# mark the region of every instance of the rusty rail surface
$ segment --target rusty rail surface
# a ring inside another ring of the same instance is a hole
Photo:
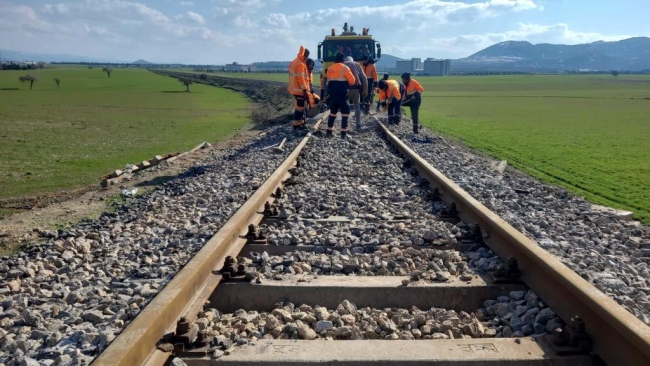
[[[288,171],[294,164],[310,138],[308,134],[294,150],[259,188],[173,278],[92,364],[96,366],[118,365],[127,366],[164,363],[170,354],[156,350],[156,344],[163,336],[175,328],[175,324],[181,316],[195,316],[219,282],[221,276],[212,272],[222,265],[226,256],[236,256],[246,242],[242,237],[246,234],[248,224],[261,222],[264,203],[274,201],[270,197],[274,190],[290,175]],[[315,131],[320,126],[321,118],[314,126]]]
[[[587,334],[592,338],[594,352],[610,365],[650,365],[650,327],[645,324],[566,266],[556,257],[550,254],[487,208],[417,154],[390,131],[385,125],[378,121],[391,144],[397,148],[413,165],[422,176],[439,189],[441,198],[448,204],[455,203],[460,218],[467,224],[476,223],[490,236],[484,242],[505,262],[510,256],[517,259],[521,273],[521,279],[534,291],[569,325],[574,315],[583,318]]]

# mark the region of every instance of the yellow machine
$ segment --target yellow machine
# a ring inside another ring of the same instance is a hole
[[[318,59],[323,64],[322,68],[324,77],[323,84],[326,85],[326,69],[333,64],[337,53],[342,53],[346,56],[352,56],[355,62],[361,62],[364,55],[368,55],[375,62],[381,58],[381,46],[369,33],[369,28],[363,28],[361,34],[354,33],[354,27],[348,27],[346,22],[343,28],[343,32],[339,35],[334,34],[336,29],[332,28],[331,35],[325,37],[324,41],[318,44]],[[323,94],[324,101],[326,94]]]

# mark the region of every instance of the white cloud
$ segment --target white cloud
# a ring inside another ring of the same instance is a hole
[[[588,43],[601,40],[606,41],[615,41],[631,37],[628,35],[617,35],[609,36],[597,33],[589,32],[579,32],[570,29],[568,24],[562,23],[547,25],[520,23],[517,29],[496,33],[468,34],[451,37],[441,38],[430,38],[428,45],[421,47],[407,47],[397,48],[398,52],[407,53],[428,50],[450,50],[454,54],[446,57],[464,57],[496,43],[512,40],[517,41],[528,41],[532,43],[544,43],[573,44]]]
[[[204,17],[199,14],[191,11],[187,11],[187,17],[192,20],[199,24],[204,24],[205,22]]]
[[[492,44],[507,40],[527,40],[532,42],[575,43],[621,39],[625,36],[606,36],[596,33],[580,32],[563,23],[548,25],[522,23],[512,29],[497,26],[493,32],[460,34],[451,32],[462,24],[475,23],[472,29],[481,29],[484,19],[498,17],[516,20],[520,12],[541,11],[541,0],[475,0],[471,3],[458,0],[401,0],[400,4],[381,6],[356,6],[338,7],[338,2],[330,2],[330,8],[318,8],[318,3],[305,12],[291,12],[292,2],[287,1],[284,9],[274,6],[280,0],[213,0],[212,8],[202,13],[198,7],[179,11],[179,7],[188,0],[166,0],[166,6],[155,0],[48,0],[41,0],[38,6],[24,6],[22,0],[0,0],[0,48],[47,53],[65,53],[125,60],[143,58],[151,61],[220,64],[236,61],[243,63],[266,60],[291,60],[301,44],[310,48],[312,53],[332,26],[339,28],[345,20],[356,28],[369,27],[383,47],[383,52],[401,57],[464,57]]]
[[[398,28],[404,28],[405,24],[399,22],[408,22],[408,24],[424,24],[436,25],[448,23],[466,23],[511,12],[517,12],[539,8],[533,0],[490,0],[474,3],[467,3],[459,1],[425,0],[414,0],[402,4],[379,6],[365,6],[319,9],[315,11],[298,13],[290,16],[291,22],[300,26],[307,24],[337,24],[343,21],[371,21],[374,25],[393,29]]]

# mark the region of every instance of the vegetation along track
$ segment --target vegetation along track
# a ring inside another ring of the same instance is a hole
[[[303,139],[268,179],[96,361],[96,365],[159,363],[167,362],[170,350],[187,364],[281,365],[313,363],[362,364],[422,364],[459,362],[485,364],[595,364],[592,350],[610,365],[643,365],[650,360],[650,332],[648,327],[458,187],[397,138],[385,125],[364,118],[367,129],[350,140],[324,139],[320,131]],[[318,338],[351,339],[356,343],[307,341]],[[507,262],[505,266],[491,251]]]
[[[363,119],[367,129],[348,142],[316,135],[307,139],[292,137],[289,125],[269,127],[261,139],[213,158],[146,196],[136,197],[127,205],[92,222],[86,222],[40,246],[35,245],[6,261],[0,269],[10,285],[2,287],[2,327],[9,332],[2,339],[2,363],[28,356],[45,365],[92,359],[112,343],[94,362],[98,364],[162,364],[170,358],[169,350],[189,364],[297,364],[312,363],[367,364],[420,364],[460,362],[546,364],[591,364],[594,358],[588,355],[559,355],[572,349],[556,346],[542,336],[564,326],[575,315],[585,318],[572,324],[591,336],[594,351],[610,364],[647,364],[648,327],[570,271],[558,271],[562,265],[515,232],[493,226],[499,218],[474,207],[475,201],[448,188],[448,182],[423,169],[422,162],[400,151],[378,137],[383,128],[372,119]],[[507,261],[512,254],[520,263],[521,277],[531,289],[507,276],[496,283],[488,273],[504,265],[492,250]],[[433,152],[441,156],[453,147],[425,131],[426,142],[404,141],[423,156]],[[455,170],[485,173],[470,161],[455,160]],[[238,257],[225,277],[220,271],[227,256]],[[566,329],[580,347],[588,345],[582,333]],[[312,338],[355,339],[357,343],[305,341]],[[491,200],[489,205],[519,229],[520,225]],[[266,200],[279,211],[262,220]],[[403,124],[384,137],[405,136]],[[530,207],[519,200],[522,211],[538,211],[542,203]],[[645,252],[637,247],[624,256],[634,259]],[[618,226],[606,226],[610,233],[620,240]],[[589,213],[590,223],[610,218]],[[463,222],[454,217],[450,202],[454,202]],[[531,185],[524,197],[536,197],[536,187]],[[565,205],[574,204],[573,198],[560,195]],[[488,191],[498,192],[496,182],[489,182]],[[642,279],[623,282],[632,289]],[[247,236],[249,222],[260,224]],[[286,137],[285,149],[272,148]],[[520,230],[537,235],[527,223]],[[539,279],[555,283],[567,286],[554,288]],[[540,253],[549,256],[540,262],[533,259]],[[281,195],[270,196],[282,182]],[[467,179],[453,179],[470,189]],[[508,247],[519,240],[529,245]],[[641,234],[628,235],[630,243]],[[617,259],[610,253],[606,253],[609,262]],[[641,265],[636,276],[646,275]],[[299,166],[292,166],[300,155]]]

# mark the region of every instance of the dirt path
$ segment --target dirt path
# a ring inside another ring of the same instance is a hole
[[[93,218],[97,217],[108,208],[108,204],[120,198],[124,189],[138,188],[139,192],[150,190],[182,173],[192,166],[199,164],[211,154],[219,154],[225,150],[240,146],[254,139],[260,134],[260,130],[249,124],[240,132],[231,138],[222,140],[207,148],[200,149],[194,152],[178,158],[171,163],[165,162],[155,167],[134,174],[133,179],[105,189],[101,189],[98,181],[96,185],[84,187],[69,191],[59,192],[49,197],[41,197],[40,202],[55,202],[41,207],[37,207],[5,217],[0,216],[0,254],[8,254],[18,249],[20,244],[32,241],[60,227],[65,227],[86,218]],[[24,204],[29,204],[34,198],[23,198]],[[15,202],[21,202],[19,197]]]
[[[268,81],[235,79],[212,76],[202,79],[198,75],[173,72],[153,71],[159,74],[174,77],[186,76],[194,78],[196,82],[234,90],[243,93],[255,102],[256,106],[252,113],[253,123],[242,128],[235,136],[218,142],[209,148],[201,149],[174,160],[134,174],[133,179],[102,190],[99,181],[93,185],[36,197],[18,197],[0,201],[0,209],[16,209],[20,212],[8,216],[0,214],[0,255],[12,253],[23,243],[28,243],[57,229],[80,221],[84,219],[97,217],[108,208],[108,204],[119,199],[124,189],[138,188],[139,192],[150,190],[167,181],[173,179],[193,165],[200,164],[209,154],[217,154],[221,151],[242,145],[258,136],[265,125],[281,123],[287,120],[284,116],[292,106],[292,100],[286,93],[283,83]],[[114,167],[119,170],[124,167]]]

